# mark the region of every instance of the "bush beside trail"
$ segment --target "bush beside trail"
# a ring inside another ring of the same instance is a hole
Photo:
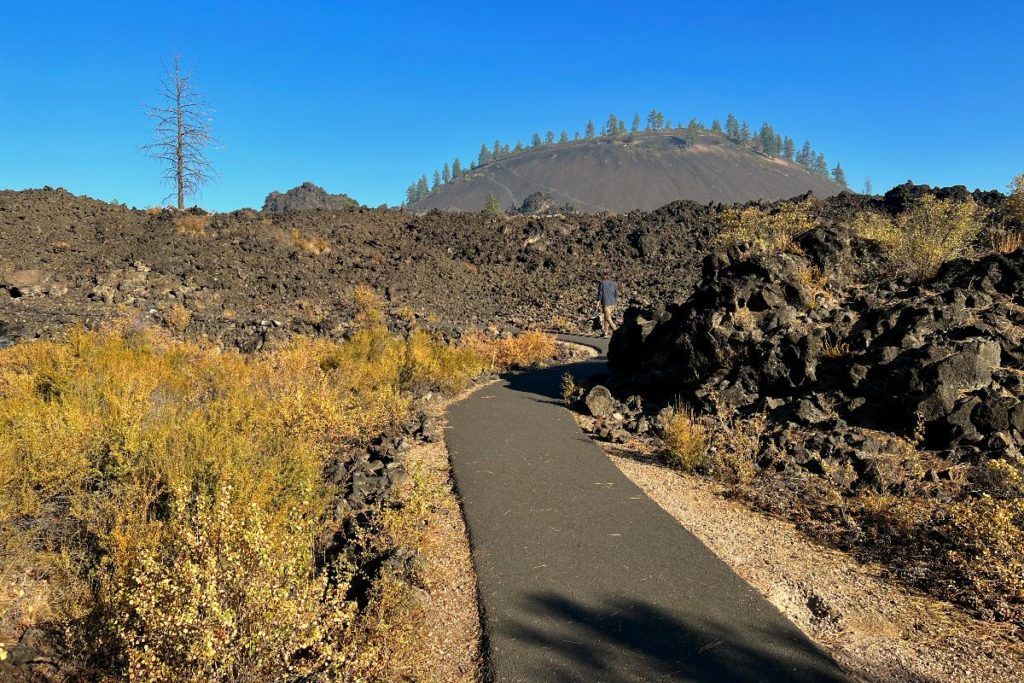
[[[480,375],[544,361],[554,353],[554,340],[541,334],[450,344],[421,330],[399,338],[387,332],[369,301],[347,342],[299,338],[249,356],[206,343],[175,340],[159,328],[123,328],[97,332],[72,330],[65,341],[28,341],[0,351],[0,678],[19,680],[125,677],[135,680],[305,680],[322,675],[352,680],[393,664],[397,639],[415,640],[416,619],[399,620],[393,603],[415,599],[415,549],[398,547],[389,529],[419,524],[417,509],[392,502],[391,489],[406,478],[405,454],[410,442],[441,438],[435,419],[423,412],[429,400],[458,392]]]

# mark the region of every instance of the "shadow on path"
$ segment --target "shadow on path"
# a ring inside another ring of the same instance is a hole
[[[726,624],[701,618],[682,620],[649,603],[632,603],[610,595],[598,606],[582,606],[561,595],[547,593],[530,595],[521,609],[525,621],[512,623],[508,627],[515,638],[531,642],[534,646],[556,650],[563,662],[554,666],[546,662],[527,674],[531,680],[560,681],[625,681],[644,680],[733,681],[841,681],[846,679],[828,659],[823,657],[792,629],[776,629],[771,622],[752,631],[746,628],[741,634]],[[528,622],[537,619],[545,624],[558,623],[556,630],[533,628]],[[582,630],[592,637],[581,639],[572,635]]]

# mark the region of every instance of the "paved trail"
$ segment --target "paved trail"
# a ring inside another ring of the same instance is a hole
[[[606,370],[602,359],[518,375],[483,389],[450,409],[447,441],[471,536],[483,612],[490,680],[531,682],[706,681],[844,681],[839,668],[795,627],[684,528],[646,496],[585,436],[558,400],[560,376],[568,370],[580,377]],[[604,348],[602,340],[572,339]]]

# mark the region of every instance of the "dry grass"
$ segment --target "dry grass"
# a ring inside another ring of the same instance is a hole
[[[743,243],[752,243],[760,248],[772,251],[797,251],[793,238],[815,227],[814,204],[812,198],[801,201],[780,202],[771,206],[752,205],[741,209],[728,209],[722,213],[723,228],[717,239],[719,243],[728,246]]]
[[[304,252],[315,256],[330,253],[331,249],[330,244],[327,239],[321,236],[305,236],[297,229],[293,229],[290,234],[290,243]]]
[[[1005,231],[990,236],[990,248],[993,253],[1006,254],[1012,253],[1020,249],[1024,244],[1024,236],[1020,232],[1012,231]]]
[[[815,266],[801,260],[797,263],[794,273],[794,280],[805,293],[809,308],[813,309],[818,307],[819,298],[828,300],[832,298],[827,288],[829,278],[820,267]]]
[[[164,320],[168,327],[172,330],[180,333],[185,331],[191,321],[191,314],[185,306],[179,303],[175,303],[164,312]]]
[[[710,432],[708,454],[705,467],[705,472],[719,481],[734,486],[746,486],[753,480],[758,471],[756,461],[761,449],[761,438],[766,429],[767,419],[764,414],[757,414],[743,418],[735,416],[722,416],[715,424],[715,428]]]
[[[209,216],[200,214],[188,213],[176,213],[173,220],[174,225],[178,234],[190,237],[201,237],[205,236],[207,227],[209,222]]]
[[[376,588],[369,610],[379,621],[358,613],[345,597],[352,566],[344,560],[320,567],[317,550],[336,491],[323,478],[324,465],[340,450],[368,440],[407,414],[413,389],[425,386],[455,393],[497,360],[513,362],[546,348],[535,339],[522,345],[501,339],[499,353],[483,355],[485,341],[455,347],[419,331],[406,339],[393,337],[371,318],[344,343],[298,338],[276,350],[252,356],[171,338],[157,329],[70,332],[67,342],[35,341],[0,350],[0,647],[8,647],[26,627],[58,625],[83,676],[125,675],[137,680],[235,681],[302,678],[316,673],[335,675],[361,657],[356,632],[387,640],[388,616],[410,608],[399,588],[386,581]]]
[[[824,358],[831,359],[839,359],[848,357],[850,353],[850,349],[848,343],[839,342],[835,342],[831,340],[826,340],[823,346],[822,355]]]

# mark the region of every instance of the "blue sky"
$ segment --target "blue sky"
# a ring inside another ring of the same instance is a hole
[[[1024,94],[1020,52],[1024,37],[1024,6],[1015,2],[686,3],[566,2],[203,2],[148,0],[140,2],[6,2],[0,27],[0,188],[51,186],[142,207],[158,204],[167,194],[157,166],[138,151],[151,135],[141,104],[153,102],[162,63],[178,50],[216,111],[213,126],[223,145],[209,154],[221,177],[197,201],[214,211],[261,205],[266,192],[310,180],[371,205],[400,202],[408,182],[457,156],[468,162],[484,140],[528,141],[533,131],[582,129],[588,117],[600,123],[611,113],[629,118],[656,106],[673,120],[697,117],[706,123],[731,111],[755,126],[766,120],[801,142],[806,137],[834,163],[840,161],[857,189],[870,174],[876,192],[905,180],[1004,189],[1011,176],[1024,170]]]

